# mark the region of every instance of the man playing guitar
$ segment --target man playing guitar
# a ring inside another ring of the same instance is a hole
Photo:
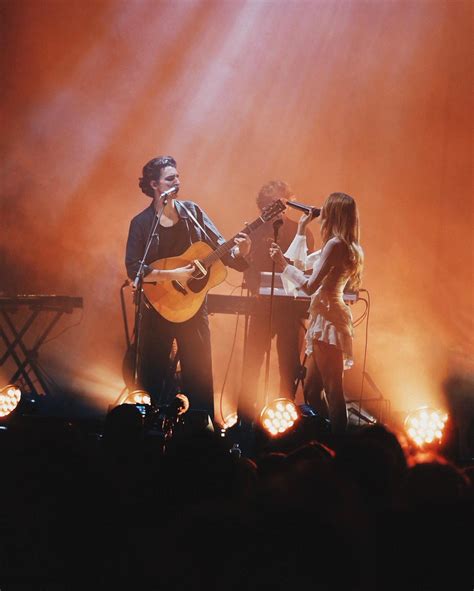
[[[211,345],[206,299],[207,290],[221,281],[226,265],[242,272],[248,265],[245,258],[250,249],[251,241],[247,232],[240,232],[227,243],[205,212],[195,202],[176,200],[180,185],[176,161],[170,156],[158,156],[145,164],[139,183],[142,192],[153,199],[151,205],[131,219],[126,248],[126,266],[128,276],[144,295],[140,307],[140,335],[138,341],[138,386],[149,393],[155,405],[163,404],[163,390],[170,364],[170,357],[175,339],[178,347],[182,387],[193,409],[207,412],[210,418],[214,420]],[[200,261],[206,254],[208,259],[218,259],[205,263]],[[138,282],[142,271],[143,283]]]

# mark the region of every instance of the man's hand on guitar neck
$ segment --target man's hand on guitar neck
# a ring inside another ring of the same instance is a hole
[[[244,257],[248,255],[250,251],[251,245],[251,240],[248,234],[240,231],[234,239],[236,246],[234,252],[236,256],[240,256]]]

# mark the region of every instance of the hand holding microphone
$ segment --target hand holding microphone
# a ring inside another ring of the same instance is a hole
[[[301,236],[305,236],[307,226],[308,226],[313,219],[313,217],[312,212],[306,212],[308,213],[303,213],[298,221],[298,227],[297,234]]]
[[[322,209],[312,206],[308,205],[295,201],[290,198],[286,203],[287,206],[298,210],[302,212],[302,216],[300,218],[298,222],[298,235],[305,235],[306,229],[308,225],[312,220],[320,215]]]
[[[319,216],[321,212],[321,209],[313,206],[308,205],[298,202],[289,199],[286,203],[287,206],[298,210],[308,215],[311,214],[310,220],[311,220]]]

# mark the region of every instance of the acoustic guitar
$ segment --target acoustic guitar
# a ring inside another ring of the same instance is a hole
[[[192,263],[196,266],[193,276],[184,283],[176,281],[156,282],[144,282],[143,289],[147,299],[160,315],[171,322],[180,323],[190,319],[195,315],[201,306],[209,290],[223,282],[227,275],[227,270],[221,258],[235,246],[234,240],[237,235],[215,249],[204,242],[200,241],[193,243],[182,255],[158,260],[148,265],[154,269],[164,270],[175,269]],[[248,235],[264,223],[270,221],[287,208],[282,200],[277,200],[266,207],[258,218],[240,231]]]

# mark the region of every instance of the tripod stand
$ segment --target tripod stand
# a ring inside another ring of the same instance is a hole
[[[159,235],[157,231],[164,208],[167,202],[166,195],[161,201],[148,236],[143,255],[140,260],[138,269],[133,283],[127,279],[121,288],[121,304],[125,330],[126,350],[122,366],[122,370],[125,386],[114,405],[122,404],[127,398],[129,391],[142,390],[142,342],[144,307],[147,305],[144,299],[143,284],[149,284],[156,285],[157,281],[145,281],[146,258],[153,240],[159,241]],[[151,399],[152,408],[164,404],[163,397],[169,388],[169,381],[173,382],[178,372],[179,356],[174,342],[170,358],[170,364],[163,387],[160,401]],[[128,286],[132,286],[133,290],[134,314],[134,329],[131,337],[128,327],[127,314],[124,296],[124,289]]]
[[[267,349],[265,357],[265,370],[264,393],[263,408],[268,404],[268,395],[269,373],[270,363],[271,347],[273,332],[273,308],[274,300],[275,278],[275,263],[273,260],[272,263],[270,296],[270,305],[268,322],[269,322],[268,326]],[[274,243],[278,243],[278,233],[280,228],[283,224],[283,220],[279,218],[273,222],[274,237],[273,235]]]
[[[245,316],[244,344],[241,383],[238,402],[238,413],[239,421],[247,430],[251,429],[260,410],[272,399],[277,397],[294,398],[295,380],[300,373],[300,353],[302,337],[301,320],[307,316],[308,303],[301,298],[297,299],[286,293],[280,274],[275,272],[268,254],[268,247],[275,239],[285,247],[290,243],[293,230],[292,224],[284,225],[280,228],[278,224],[274,235],[272,229],[261,236],[254,246],[252,265],[246,277],[247,296],[243,297],[242,310]],[[273,396],[270,391],[276,387],[280,396]],[[277,367],[273,368],[273,359],[277,355]]]

